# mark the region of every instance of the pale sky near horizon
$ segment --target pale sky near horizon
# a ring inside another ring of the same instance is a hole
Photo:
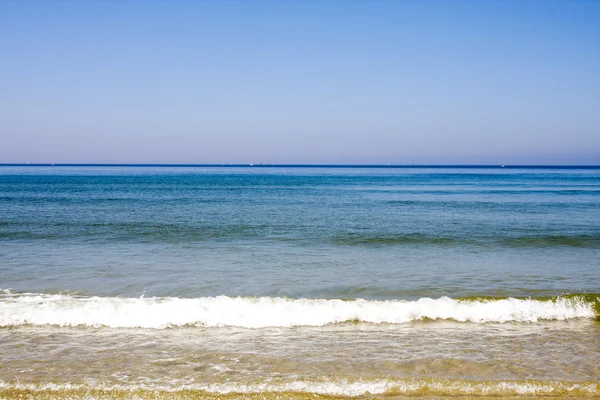
[[[215,163],[490,164],[600,164],[600,1],[312,1],[110,1],[0,2],[0,163],[30,162],[105,163]]]

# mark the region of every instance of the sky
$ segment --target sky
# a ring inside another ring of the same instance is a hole
[[[0,2],[0,163],[305,163],[336,164],[600,164],[600,1],[316,1],[6,1]]]

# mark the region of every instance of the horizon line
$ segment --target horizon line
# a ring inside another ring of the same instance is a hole
[[[596,169],[600,169],[600,164],[312,164],[294,163],[290,164],[270,163],[209,163],[205,164],[183,163],[0,163],[0,167],[9,167],[13,166],[26,167],[133,167],[206,167],[265,168],[356,168],[535,168],[558,169],[563,168]]]

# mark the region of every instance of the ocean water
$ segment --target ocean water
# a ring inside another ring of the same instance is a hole
[[[600,168],[430,168],[222,167],[0,166],[0,398],[221,398],[456,397],[600,397]]]

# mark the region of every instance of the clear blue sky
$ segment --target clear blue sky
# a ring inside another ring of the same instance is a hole
[[[0,1],[0,162],[237,163],[379,163],[600,164],[600,1],[379,1],[307,1],[254,2],[164,1],[66,1],[62,2]]]

